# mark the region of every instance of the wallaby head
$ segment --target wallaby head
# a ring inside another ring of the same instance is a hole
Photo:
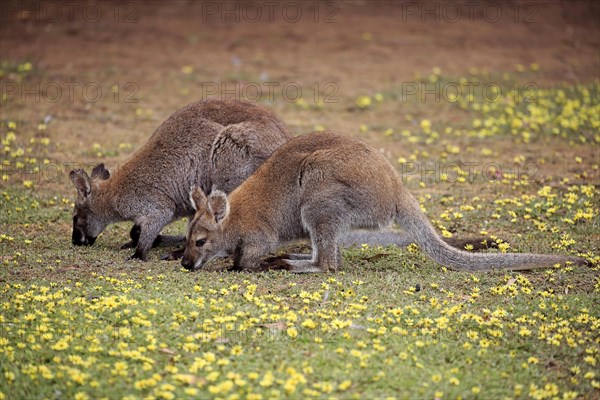
[[[91,177],[82,169],[77,169],[70,172],[70,178],[78,192],[73,214],[73,222],[72,241],[73,245],[93,245],[97,237],[106,226],[104,219],[98,212],[97,195],[99,181],[107,180],[110,176],[109,171],[105,168],[104,164],[100,164],[92,169]]]
[[[223,223],[229,214],[229,205],[227,197],[224,192],[217,190],[213,190],[211,194],[207,197],[199,187],[194,187],[190,193],[191,202],[196,211],[194,217],[189,226],[186,242],[185,251],[181,263],[183,267],[189,270],[195,270],[200,268],[208,261],[217,256],[222,255],[223,245]]]

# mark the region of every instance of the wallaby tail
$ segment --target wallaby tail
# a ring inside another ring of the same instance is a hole
[[[354,245],[359,246],[365,244],[372,247],[377,246],[388,246],[393,245],[399,247],[406,247],[415,242],[407,232],[389,229],[375,231],[369,230],[355,230],[344,233],[338,239],[338,245],[342,247],[350,247]],[[466,246],[470,246],[474,250],[485,250],[490,248],[497,247],[496,243],[481,237],[477,238],[473,237],[469,238],[442,238],[442,240],[451,246],[460,249],[465,249]]]
[[[547,268],[559,263],[563,264],[569,261],[577,265],[586,265],[587,261],[582,258],[570,256],[547,255],[524,253],[499,253],[495,254],[483,253],[472,253],[451,247],[440,238],[427,218],[421,210],[417,201],[410,193],[403,191],[397,207],[397,222],[406,232],[410,233],[412,241],[421,247],[424,252],[438,263],[454,270],[467,271],[483,271],[496,269],[519,270],[528,270],[538,268]]]

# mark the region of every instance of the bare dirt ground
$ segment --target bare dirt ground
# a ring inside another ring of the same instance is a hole
[[[56,146],[51,155],[59,162],[90,160],[93,142],[111,150],[126,142],[137,148],[170,113],[195,99],[219,96],[267,100],[271,87],[277,99],[272,105],[298,134],[311,130],[317,125],[358,135],[360,125],[388,127],[400,130],[411,125],[407,110],[414,119],[426,118],[441,123],[462,121],[455,108],[439,107],[432,100],[399,102],[368,112],[357,112],[353,102],[359,95],[369,95],[415,81],[415,77],[428,75],[436,67],[449,77],[465,76],[472,67],[498,73],[515,71],[515,65],[537,63],[541,68],[534,81],[541,87],[562,82],[573,84],[592,81],[600,75],[598,5],[592,1],[554,2],[474,2],[470,3],[366,1],[332,2],[246,2],[226,3],[201,1],[97,2],[76,3],[49,1],[3,2],[0,53],[3,64],[30,62],[34,66],[24,85],[13,94],[9,74],[1,78],[8,101],[2,104],[2,119],[15,118],[31,129],[50,114],[54,119],[46,131]],[[404,154],[405,143],[384,141],[370,129],[362,134],[377,144],[384,144],[392,158]],[[308,106],[297,107],[297,84]],[[319,100],[325,100],[324,110],[315,110],[315,91]],[[227,93],[209,94],[216,87],[225,88]],[[117,85],[118,95],[110,88]],[[42,97],[33,94],[38,88]]]

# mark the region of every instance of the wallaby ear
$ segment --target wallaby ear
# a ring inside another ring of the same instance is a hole
[[[228,215],[229,211],[229,205],[227,197],[225,193],[219,190],[215,190],[209,195],[208,202],[211,211],[214,216],[217,223],[219,223]]]
[[[72,182],[77,189],[80,197],[84,198],[88,197],[91,191],[90,179],[85,171],[81,169],[77,169],[71,171],[69,175]]]
[[[206,209],[208,204],[207,203],[207,199],[204,193],[198,186],[194,187],[190,190],[190,201],[192,206],[196,211]]]
[[[99,179],[105,180],[109,179],[110,175],[110,172],[106,169],[104,164],[102,163],[95,166],[92,171],[91,176],[92,179],[97,178],[101,178]]]

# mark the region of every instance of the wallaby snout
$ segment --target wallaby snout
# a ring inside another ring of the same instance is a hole
[[[77,222],[78,222],[76,218],[74,218],[72,234],[72,244],[76,246],[90,246],[94,244],[96,238],[85,234],[84,230],[79,227]]]
[[[97,238],[86,237],[81,231],[77,230],[74,229],[72,235],[72,244],[76,246],[89,246],[93,245],[96,239]]]
[[[181,264],[185,269],[189,271],[193,271],[195,269],[194,266],[195,263],[194,260],[188,257],[184,256],[182,259]]]

